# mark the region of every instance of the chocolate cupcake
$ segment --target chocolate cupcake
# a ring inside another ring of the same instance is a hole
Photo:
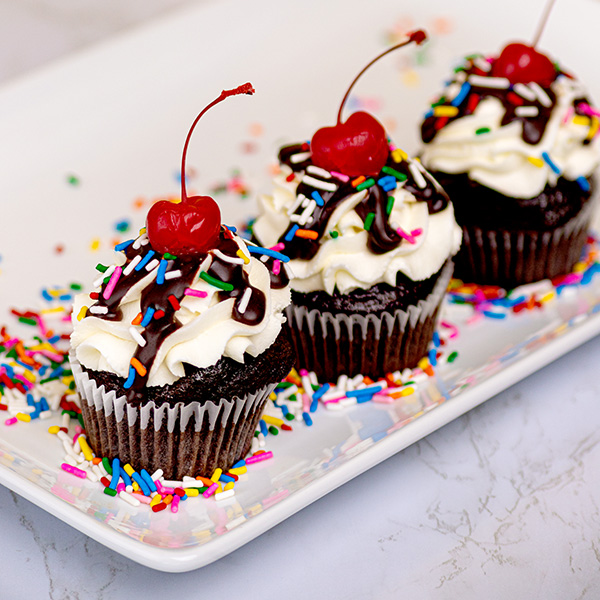
[[[158,202],[148,211],[147,226],[138,237],[118,245],[116,263],[109,267],[97,266],[101,273],[94,293],[77,295],[74,305],[71,363],[80,396],[87,438],[96,456],[114,458],[151,472],[160,468],[167,478],[180,479],[185,475],[209,475],[218,467],[226,469],[247,453],[262,410],[272,389],[289,371],[293,363],[292,349],[282,330],[284,308],[290,303],[290,292],[282,255],[246,243],[231,228],[221,225],[219,208],[211,197],[187,197],[183,180],[181,203]],[[246,86],[221,94],[217,102],[232,94],[254,91]],[[182,173],[185,172],[185,151],[196,120],[185,143]]]
[[[279,154],[281,174],[276,177],[274,195],[259,198],[260,214],[253,227],[254,234],[261,243],[278,249],[290,258],[292,304],[285,312],[299,368],[315,371],[320,381],[334,381],[342,373],[352,376],[360,373],[374,377],[415,365],[425,355],[434,330],[437,314],[452,271],[451,258],[459,248],[461,237],[448,196],[420,164],[386,142],[385,162],[361,176],[349,175],[315,166],[309,143],[284,147]]]
[[[421,129],[423,142],[422,161],[444,188],[454,203],[457,220],[463,229],[463,246],[456,258],[455,276],[466,281],[512,287],[545,278],[552,278],[570,271],[581,255],[594,209],[592,195],[594,186],[593,173],[600,161],[600,143],[598,138],[599,112],[591,106],[580,83],[538,51],[523,44],[509,44],[498,57],[470,56],[466,58],[424,119]]]

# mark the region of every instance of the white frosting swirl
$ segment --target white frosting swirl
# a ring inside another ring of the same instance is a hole
[[[368,233],[364,228],[364,224],[354,208],[366,195],[366,190],[350,196],[336,208],[330,217],[325,232],[335,230],[339,235],[334,238],[327,234],[322,237],[319,249],[312,259],[292,259],[287,265],[292,277],[291,286],[296,290],[304,293],[323,290],[331,294],[336,287],[342,295],[356,288],[366,289],[378,283],[396,284],[396,275],[400,271],[414,281],[424,280],[440,270],[445,261],[459,250],[461,239],[461,231],[455,221],[451,202],[444,210],[430,216],[426,202],[418,202],[412,194],[406,190],[399,188],[394,191],[395,203],[389,218],[391,223],[396,223],[405,231],[422,230],[421,234],[416,236],[414,244],[403,241],[396,249],[377,255],[367,248]],[[253,231],[259,241],[266,246],[274,246],[290,224],[288,212],[296,201],[297,178],[289,182],[285,180],[292,170],[284,164],[281,175],[276,176],[274,194],[259,197],[260,216],[253,225]]]
[[[186,295],[182,300],[176,316],[182,326],[165,338],[158,350],[149,374],[147,385],[156,386],[170,384],[185,375],[184,362],[199,368],[212,366],[222,357],[229,357],[243,364],[244,352],[257,357],[275,341],[285,320],[283,310],[290,302],[290,286],[280,289],[271,289],[269,272],[264,264],[252,257],[249,263],[243,266],[251,285],[264,293],[266,300],[265,318],[257,325],[247,325],[232,318],[234,298],[220,301],[217,288],[196,277],[190,288],[207,293],[205,298]],[[120,303],[122,318],[117,321],[105,320],[89,314],[80,321],[77,316],[83,306],[89,307],[93,302],[88,294],[80,294],[75,297],[72,321],[74,330],[70,340],[78,361],[89,369],[114,373],[127,379],[131,359],[137,349],[137,343],[130,333],[131,322],[140,311],[140,302],[143,289],[150,285],[155,285],[155,273],[150,273],[130,288]],[[119,262],[123,262],[123,254],[117,253]]]
[[[600,162],[600,138],[597,134],[590,144],[582,145],[591,128],[585,122],[587,118],[573,119],[573,101],[584,96],[584,91],[577,81],[561,75],[550,85],[557,98],[541,140],[535,145],[529,144],[523,140],[523,125],[519,120],[500,126],[505,110],[500,100],[489,96],[481,100],[473,113],[453,120],[438,131],[432,141],[425,145],[422,154],[422,161],[429,169],[454,174],[467,173],[471,179],[510,197],[529,198],[539,195],[547,184],[556,185],[558,177],[546,162],[541,162],[542,153],[546,152],[560,170],[563,177],[571,180],[590,176]],[[489,128],[489,132],[477,136],[475,132],[481,128]]]

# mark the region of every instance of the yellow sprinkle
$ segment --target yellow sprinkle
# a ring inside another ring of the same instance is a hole
[[[552,291],[550,291],[540,298],[540,302],[544,303],[549,301],[555,297],[555,293]]]
[[[225,485],[224,490],[225,491],[226,491],[230,489],[233,489],[234,487],[235,482],[229,482]]]
[[[87,313],[88,307],[86,306],[82,306],[77,316],[77,320],[80,321],[84,318],[85,318]]]
[[[160,494],[156,494],[152,499],[150,503],[151,508],[153,506],[154,506],[162,501],[162,498]]]
[[[247,473],[247,469],[246,465],[241,467],[229,469],[228,473],[230,473],[237,476]]]
[[[213,483],[219,482],[218,481],[222,473],[222,469],[221,468],[217,468],[213,473],[210,479]]]
[[[100,245],[100,240],[97,238],[95,238],[91,241],[90,246],[90,250],[92,251],[96,251],[99,249]]]
[[[49,308],[43,309],[40,311],[42,314],[48,314],[53,313],[64,312],[65,311],[64,307],[57,307],[53,308]]]
[[[34,383],[35,381],[35,375],[29,371],[28,370],[24,370],[22,374],[23,376],[31,382]]]
[[[215,495],[221,493],[223,490],[222,484],[220,483],[219,483],[217,488],[215,492]]]
[[[579,262],[575,264],[573,268],[573,272],[582,272],[586,270],[587,269],[587,265],[586,264],[582,262]]]
[[[127,474],[131,477],[135,471],[132,466],[128,463],[124,465],[123,468]]]
[[[264,414],[263,413],[262,418],[266,423],[280,427],[284,424],[284,421],[281,419]]]
[[[577,125],[581,125],[588,126],[590,125],[590,121],[589,117],[580,115],[575,115],[572,120],[573,123]]]
[[[138,483],[134,481],[132,483],[132,487],[134,491],[140,491],[140,488]]]
[[[531,156],[528,156],[527,159],[530,163],[539,168],[543,167],[545,163],[544,163],[543,159]]]
[[[273,401],[276,401],[277,397],[277,395],[273,392],[269,395],[269,399]]]
[[[16,418],[20,421],[25,422],[29,422],[31,421],[31,417],[29,414],[23,413],[19,412],[21,413],[17,413]]]
[[[586,137],[586,140],[591,140],[597,133],[600,127],[600,120],[595,116],[593,116],[591,120],[592,122],[590,128]]]
[[[199,495],[199,489],[195,488],[184,488],[184,491],[188,497],[194,497]]]
[[[248,264],[250,261],[250,259],[245,255],[241,249],[238,249],[236,253],[238,257],[243,259],[245,264]]]
[[[422,357],[424,358],[420,359],[417,365],[420,369],[425,370],[428,366],[429,368],[429,362],[427,357]]]
[[[55,435],[60,431],[60,427],[57,425],[53,425],[55,426],[51,426],[48,428],[48,432]]]
[[[86,460],[91,461],[93,460],[94,456],[92,451],[86,440],[83,436],[80,436],[76,439],[78,439],[81,450],[83,453]]]
[[[458,107],[454,106],[438,106],[433,109],[433,113],[435,117],[452,117],[458,115]]]
[[[408,387],[401,391],[399,395],[400,397],[404,397],[412,395],[414,392],[415,391],[413,387]]]
[[[146,233],[146,227],[142,227],[139,231],[140,236],[141,235],[145,233]]]
[[[392,153],[392,157],[395,162],[400,162],[405,159],[405,162],[408,158],[408,154],[404,151],[402,149],[396,148]]]

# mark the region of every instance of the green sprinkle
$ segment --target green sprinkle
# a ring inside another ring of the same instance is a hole
[[[408,178],[407,177],[406,175],[386,165],[382,168],[382,172],[393,176],[400,181],[404,181]]]
[[[254,437],[258,438],[259,434],[260,436],[260,431],[256,430],[254,434]]]
[[[483,134],[488,133],[492,130],[488,127],[482,127],[480,128],[479,128],[475,131],[476,135],[480,135]]]
[[[115,229],[120,232],[124,232],[128,231],[130,227],[130,223],[126,220],[124,220],[119,222],[115,225]]]
[[[395,201],[395,199],[393,196],[389,196],[388,199],[386,209],[386,214],[389,215],[391,214]]]
[[[446,100],[445,96],[441,96],[440,98],[431,104],[431,108],[434,108],[438,106],[443,105],[446,101]]]
[[[106,266],[100,263],[99,262],[96,266],[96,270],[103,273],[107,271],[108,270],[108,266]]]
[[[207,486],[203,486],[205,487],[198,488],[199,494],[203,494],[208,488]]]
[[[222,281],[211,276],[207,272],[202,272],[199,277],[206,282],[222,290],[227,291],[231,291],[235,288],[233,285]]]
[[[447,361],[448,363],[452,363],[458,356],[458,352],[454,351],[448,356]]]
[[[107,471],[108,475],[112,475],[112,467],[108,458],[104,457],[103,459],[102,457],[102,463],[105,470]]]
[[[80,412],[77,417],[80,425],[84,430],[85,428],[85,427],[83,419],[83,416]]]
[[[75,282],[70,284],[70,289],[76,291],[82,290],[83,288],[82,284],[76,283]]]
[[[108,284],[108,281],[109,283],[111,277],[109,276],[108,276],[104,278],[103,281],[104,284]]]
[[[338,237],[339,235],[337,231],[332,230],[332,231],[329,232],[330,236],[334,239]]]
[[[276,436],[279,432],[279,429],[273,425],[270,425],[268,429],[269,433]]]
[[[375,217],[375,213],[371,212],[367,214],[367,215],[364,222],[364,228],[366,231],[370,231],[373,222]]]
[[[358,185],[356,188],[357,191],[361,191],[368,188],[372,187],[375,183],[375,180],[372,178],[370,178]]]
[[[110,496],[116,496],[117,492],[113,489],[109,487],[105,487],[104,489],[104,493]]]
[[[285,416],[286,420],[291,421],[295,419],[295,416],[291,413],[288,412]]]
[[[34,319],[22,316],[18,318],[19,323],[20,322],[29,325],[36,325],[37,323]]]
[[[75,175],[72,174],[67,176],[67,181],[70,185],[77,186],[81,183],[80,182],[79,178]]]
[[[288,397],[288,401],[297,401],[297,397],[296,394],[293,394]]]
[[[279,388],[286,389],[290,387],[295,384],[289,382],[281,382],[278,386]]]
[[[168,260],[176,260],[177,258],[178,257],[172,254],[167,252],[167,253],[164,254],[163,257]]]
[[[63,415],[67,414],[72,418],[77,418],[78,413],[74,412],[76,411],[67,410],[63,409],[61,413],[61,415]]]

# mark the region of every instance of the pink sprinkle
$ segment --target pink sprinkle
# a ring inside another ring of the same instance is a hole
[[[424,231],[420,228],[418,228],[411,231],[411,235],[414,237],[416,237],[422,234],[423,232]]]
[[[204,498],[208,498],[213,495],[216,491],[218,487],[218,483],[214,483],[206,490],[202,494]]]
[[[78,433],[76,432],[73,438],[73,444],[75,444],[78,438],[79,436],[80,438],[81,432]]]
[[[247,465],[252,464],[263,461],[269,459],[273,457],[272,451],[268,451],[262,453],[253,455],[245,459]],[[210,487],[205,493],[210,490]]]
[[[43,320],[41,317],[42,316],[37,316],[36,319],[37,322],[41,332],[43,336],[46,336],[47,332],[47,329]]]
[[[568,285],[570,284],[577,283],[581,280],[582,276],[580,274],[574,273],[569,273],[571,274],[566,275],[560,280],[560,284],[558,285]]]
[[[285,244],[281,242],[280,242],[269,248],[274,251],[278,251],[278,252],[285,249]]]
[[[158,492],[161,496],[167,494],[163,491],[164,489],[160,481],[158,479],[154,481],[154,482]]]
[[[467,321],[467,325],[473,324],[477,322],[483,318],[483,314],[479,312],[475,312]]]
[[[281,268],[281,262],[279,259],[275,259],[273,263],[273,265],[272,270],[275,275],[279,275]]]
[[[161,495],[174,495],[175,493],[175,488],[163,487],[162,486]]]
[[[305,369],[300,369],[299,373],[301,377],[304,376],[308,376],[309,374],[307,370]]]
[[[152,499],[151,497],[146,497],[145,495],[136,493],[135,492],[131,495],[133,495],[133,497],[140,501],[142,503],[146,504],[150,504]]]
[[[334,398],[331,398],[327,400],[324,400],[322,401],[324,405],[331,403],[338,403],[338,402],[346,397],[345,395],[341,395]]]
[[[119,266],[117,266],[112,274],[110,279],[103,293],[103,299],[108,300],[112,294],[117,283],[122,273],[122,268]]]
[[[187,288],[184,292],[184,295],[197,297],[202,298],[204,298],[208,296],[207,292],[198,290],[195,290],[191,288]]]
[[[377,393],[372,397],[372,401],[378,403],[390,404],[396,401],[395,400],[395,399],[390,396],[383,394]]]
[[[579,103],[578,108],[583,112],[589,116],[599,116],[600,118],[600,110],[594,108],[589,105],[590,104],[584,103]]]
[[[118,494],[119,493],[126,490],[126,487],[124,483],[122,482],[120,482],[117,486],[116,490]]]
[[[180,497],[181,496],[175,495],[171,503],[171,512],[173,513],[177,513],[179,509]]]
[[[15,417],[11,417],[13,418],[6,419],[4,423],[5,423],[6,426],[11,426],[17,423],[18,421],[19,420]]]
[[[338,172],[334,171],[330,171],[331,175],[344,182],[348,182],[350,178],[348,176]]]
[[[83,432],[83,428],[79,425],[76,425],[75,429],[75,433],[77,437],[78,436]]]
[[[41,350],[36,350],[35,353],[37,353],[41,354],[54,361],[57,362],[61,363],[62,362],[64,357],[56,353],[53,353],[47,350],[43,349]]]
[[[83,470],[73,466],[66,463],[62,463],[61,465],[61,469],[80,478],[85,479],[87,476],[86,472]]]
[[[415,244],[416,242],[415,238],[410,234],[406,232],[400,227],[398,227],[397,232],[398,235],[409,242],[411,244]]]
[[[305,393],[306,394],[302,394],[303,410],[305,412],[309,412],[310,410],[311,403],[311,399],[309,395]]]
[[[563,119],[562,124],[566,124],[574,113],[574,111],[573,107],[569,107]]]

